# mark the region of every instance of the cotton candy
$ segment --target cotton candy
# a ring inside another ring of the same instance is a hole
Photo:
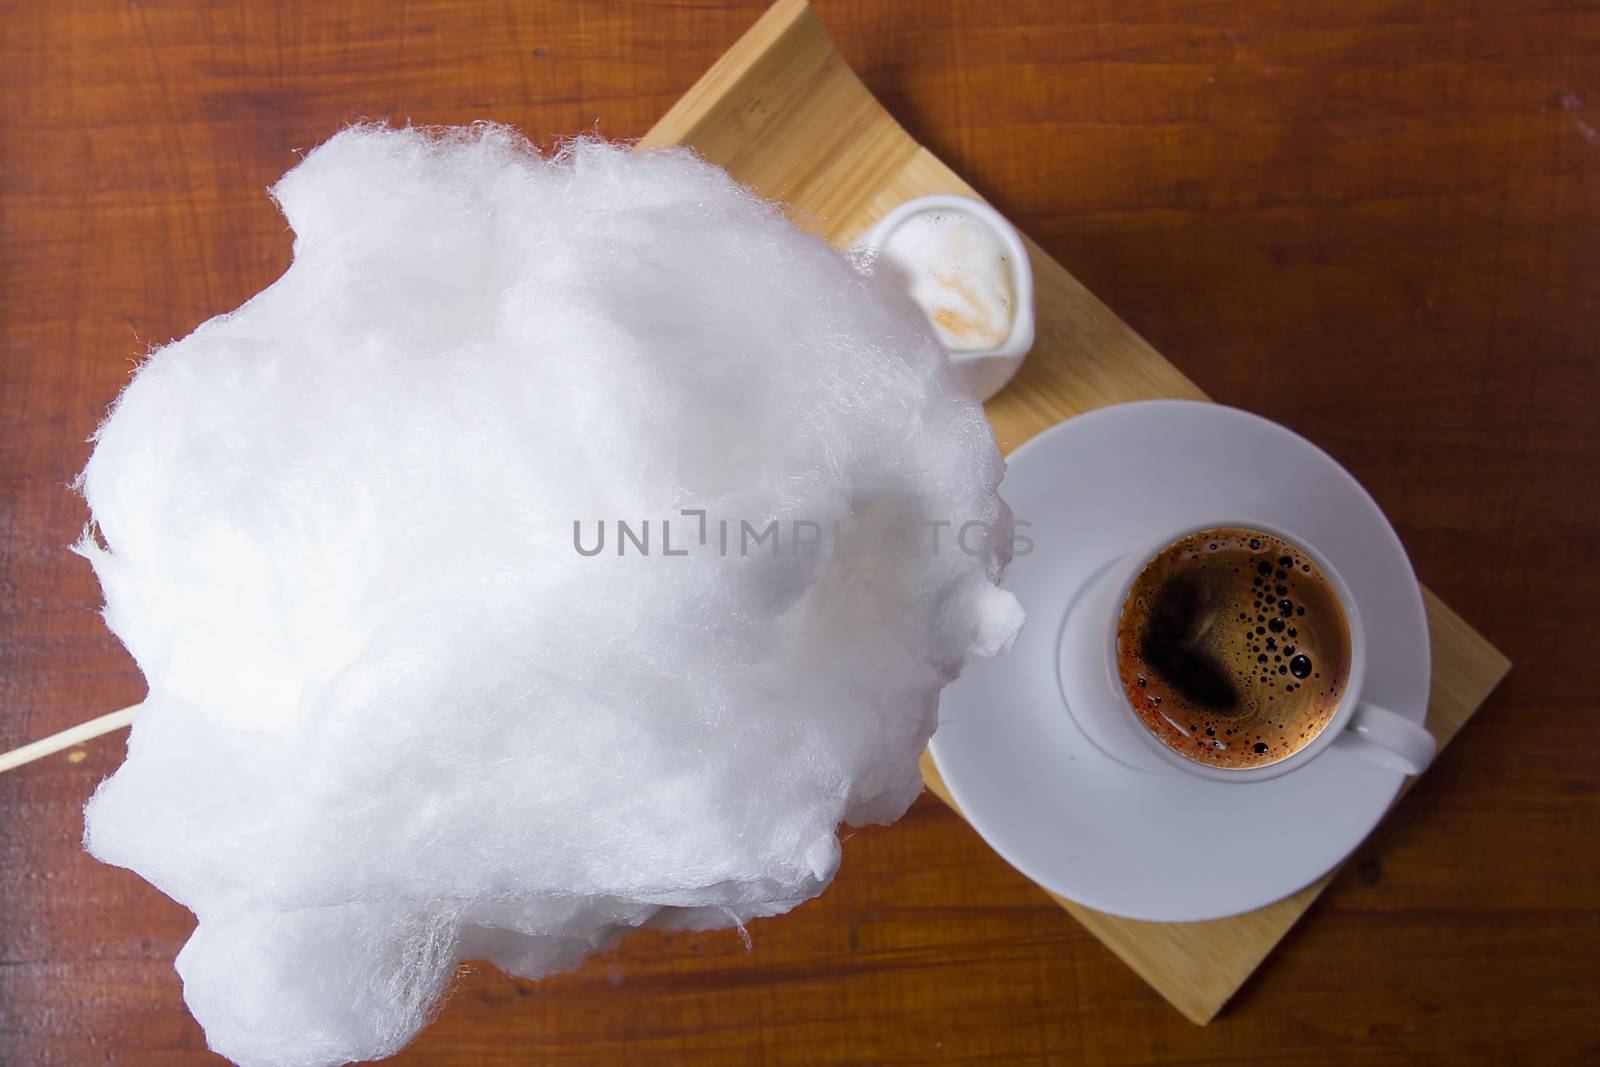
[[[1011,516],[996,491],[1004,469],[980,406],[961,391],[924,319],[868,262],[852,263],[688,151],[637,151],[583,139],[546,158],[503,126],[438,131],[352,127],[312,152],[272,189],[295,236],[293,265],[257,297],[149,356],[115,405],[80,481],[93,520],[80,545],[105,591],[104,616],[149,683],[122,765],[87,804],[85,846],[102,861],[130,868],[193,911],[199,924],[175,964],[212,1049],[246,1067],[341,1064],[395,1053],[425,1024],[461,960],[481,958],[529,979],[572,966],[639,926],[715,928],[782,913],[823,890],[839,865],[838,824],[894,821],[919,792],[917,759],[935,725],[938,694],[970,657],[1003,652],[1022,621],[1017,601],[995,585],[1010,554]]]

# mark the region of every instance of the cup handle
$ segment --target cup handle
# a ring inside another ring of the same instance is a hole
[[[1389,769],[1411,775],[1419,775],[1428,768],[1437,750],[1437,742],[1432,734],[1403,717],[1383,707],[1363,701],[1358,706],[1350,721],[1335,744],[1344,750]]]

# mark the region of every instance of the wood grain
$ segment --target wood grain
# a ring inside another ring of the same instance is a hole
[[[1189,1019],[1201,1025],[1210,1023],[1338,874],[1334,871],[1289,897],[1246,914],[1215,921],[1176,924],[1143,922],[1104,913],[1044,890]],[[1505,675],[1510,664],[1450,608],[1424,588],[1433,652],[1432,688],[1427,724],[1442,746],[1450,743]],[[931,757],[925,753],[921,764],[927,788],[959,812]],[[1408,780],[1402,798],[1416,782]]]
[[[1600,452],[1600,251],[1600,9],[1586,2],[1208,4],[830,0],[817,10],[843,57],[914,140],[948,163],[1215,399],[1267,413],[1320,443],[1363,481],[1396,522],[1423,579],[1519,665],[1215,1023],[1196,1029],[931,796],[893,827],[852,836],[835,886],[788,917],[754,924],[752,954],[733,935],[641,935],[580,971],[535,985],[480,972],[464,980],[437,1022],[397,1062],[421,1064],[840,1063],[1578,1063],[1600,1058],[1600,831],[1594,755],[1600,735],[1585,659],[1600,641],[1584,564],[1600,541],[1600,503],[1591,489]],[[142,698],[139,675],[99,622],[88,568],[65,552],[84,516],[65,487],[88,454],[85,439],[146,345],[181,335],[270,282],[288,262],[290,238],[262,191],[305,149],[357,116],[415,122],[512,121],[541,141],[584,129],[639,136],[757,19],[760,2],[602,4],[325,1],[263,4],[16,2],[0,5],[0,749]],[[121,756],[112,739],[0,777],[0,1064],[212,1064],[170,964],[192,926],[189,916],[129,873],[99,866],[79,851],[81,802]]]
[[[944,193],[978,195],[959,176],[906,134],[842,60],[805,0],[776,3],[646,135],[643,145],[687,144],[760,192],[785,204],[798,219],[844,248],[892,208],[916,196]],[[1007,451],[1062,420],[1106,404],[1161,397],[1205,398],[1199,390],[1039,247],[1029,248],[1038,295],[1038,338],[1022,374],[986,406],[996,436]],[[1223,921],[1180,924],[1142,922],[1102,913],[1050,894],[1190,1020],[1204,1025],[1215,1016],[1331,881],[1330,875],[1285,900]],[[1502,655],[1435,597],[1428,595],[1435,682],[1427,723],[1443,745],[1452,739],[1498,683],[1510,665]],[[959,812],[930,755],[923,755],[923,776],[930,790]]]

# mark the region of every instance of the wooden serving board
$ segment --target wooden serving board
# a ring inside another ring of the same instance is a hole
[[[843,247],[902,200],[933,193],[977,194],[960,177],[900,128],[835,50],[806,0],[779,0],[644,137],[644,146],[687,144],[766,197],[784,203],[797,222]],[[1036,245],[1028,243],[1036,280],[1037,343],[1017,378],[986,406],[997,439],[1006,453],[1061,420],[1103,405],[1159,397],[1206,399],[1206,395]],[[1214,1017],[1329,882],[1332,874],[1290,897],[1242,916],[1202,923],[1164,924],[1120,919],[1056,896],[1056,900],[1192,1021],[1203,1025]],[[1424,590],[1434,656],[1428,726],[1444,744],[1456,734],[1510,667],[1509,661],[1436,597]],[[928,788],[955,807],[927,754],[921,764]]]

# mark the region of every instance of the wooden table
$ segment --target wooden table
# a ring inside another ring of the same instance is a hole
[[[1600,1057],[1599,696],[1585,669],[1600,647],[1593,562],[1600,532],[1600,6],[1500,2],[1468,15],[1460,4],[947,3],[817,2],[839,49],[894,114],[1218,400],[1268,413],[1319,442],[1363,480],[1394,519],[1424,581],[1519,664],[1508,680],[1223,1015],[1204,1030],[1190,1025],[932,797],[893,827],[855,834],[834,887],[787,917],[755,923],[753,954],[733,934],[637,935],[576,973],[533,984],[482,972],[466,978],[437,1022],[396,1063],[476,1063],[1383,1062],[1567,1063]],[[85,440],[140,353],[243,301],[288,263],[290,237],[262,191],[305,149],[356,117],[443,124],[491,117],[545,140],[592,127],[622,137],[640,135],[759,14],[760,3],[604,4],[97,4],[58,2],[0,6],[0,750],[142,696],[139,674],[93,613],[99,598],[87,566],[64,552],[85,515],[64,487],[88,455]],[[82,855],[80,805],[121,754],[109,739],[0,777],[0,1064],[214,1064],[170,966],[192,920],[140,879]]]

